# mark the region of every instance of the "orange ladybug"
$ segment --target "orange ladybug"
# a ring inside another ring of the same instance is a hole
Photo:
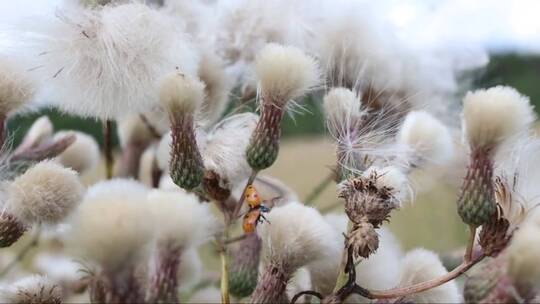
[[[257,191],[253,185],[250,185],[246,188],[245,193],[245,200],[250,208],[255,208],[261,205],[262,200],[261,199]]]
[[[259,205],[258,207],[252,208],[244,215],[242,224],[243,230],[246,234],[253,233],[255,230],[258,223],[262,223],[264,219],[267,223],[269,221],[264,217],[263,213],[269,212],[270,210],[266,207],[263,205]]]

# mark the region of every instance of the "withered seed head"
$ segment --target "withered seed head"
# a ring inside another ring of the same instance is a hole
[[[345,211],[352,222],[358,224],[366,220],[376,228],[380,227],[383,221],[388,219],[392,210],[399,207],[399,201],[393,194],[394,190],[390,187],[378,184],[376,180],[380,177],[375,170],[369,176],[362,176],[346,180],[339,185],[338,197],[345,199]]]
[[[492,216],[492,219],[483,225],[479,237],[479,243],[485,255],[493,257],[497,256],[502,250],[506,248],[511,238],[511,231],[509,231],[510,224],[508,220],[502,216],[499,216],[497,213]]]
[[[353,226],[353,229],[349,233],[346,238],[346,248],[352,248],[355,257],[359,257],[367,258],[378,249],[379,245],[379,237],[375,230],[374,226],[368,222],[362,222]]]
[[[23,235],[27,228],[25,225],[12,215],[3,211],[0,215],[0,248],[3,248],[11,246],[14,243]]]

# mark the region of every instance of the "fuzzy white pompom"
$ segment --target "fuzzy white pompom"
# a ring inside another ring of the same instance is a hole
[[[43,116],[34,121],[34,122],[29,129],[25,135],[21,143],[17,148],[17,150],[23,150],[28,148],[35,147],[39,145],[50,138],[53,134],[54,128],[51,121],[47,116]]]
[[[402,272],[400,278],[400,286],[404,287],[424,282],[446,274],[447,271],[436,254],[430,251],[423,249],[417,249],[407,253],[402,262]],[[414,294],[407,298],[414,303],[460,303],[462,298],[455,280],[453,280],[438,287],[420,293]]]
[[[297,202],[292,202],[283,206],[274,208],[266,216],[271,224],[263,223],[258,226],[258,233],[262,241],[262,249],[264,261],[281,263],[287,267],[289,271],[293,271],[301,267],[326,260],[332,260],[338,253],[336,250],[336,243],[340,243],[335,239],[335,234],[331,226],[325,222],[323,217],[316,209],[305,206]]]
[[[36,89],[34,84],[30,79],[23,71],[23,69],[19,67],[7,58],[0,57],[0,114],[6,116],[19,109],[32,100]]]
[[[70,169],[63,167],[52,161],[42,161],[29,169],[7,185],[7,200],[5,206],[7,211],[25,223],[30,224],[35,223],[56,224],[63,220],[75,207],[79,203],[83,196],[84,188],[79,179],[76,172]]]
[[[88,190],[84,200],[70,220],[71,229],[68,236],[68,243],[76,255],[93,261],[110,271],[118,270],[137,262],[151,238],[153,230],[153,219],[148,209],[146,198],[148,190],[144,185],[131,180],[113,179],[113,180],[97,183]]]
[[[190,291],[194,287],[200,282],[202,277],[203,267],[202,261],[198,253],[196,248],[190,248],[182,253],[180,260],[180,264],[178,272],[178,277],[179,281],[180,291]]]
[[[74,131],[62,131],[56,133],[54,137],[56,139],[61,138],[69,134],[75,134],[75,140],[69,147],[56,157],[57,161],[64,166],[72,169],[82,174],[95,168],[99,162],[100,156],[100,152],[99,147],[95,139],[91,136],[82,132]]]
[[[139,181],[149,187],[153,187],[154,179],[154,174],[157,174],[156,170],[160,170],[157,168],[157,164],[156,155],[157,147],[155,144],[148,147],[142,154],[140,158],[139,166],[139,170],[137,174]]]
[[[291,46],[284,46],[272,43],[265,46],[257,56],[255,64],[255,69],[261,90],[264,98],[270,98],[269,102],[272,102],[279,106],[283,105],[290,100],[301,96],[319,84],[320,75],[316,61],[310,56],[299,49]]]
[[[198,73],[200,79],[205,85],[205,93],[206,97],[202,106],[202,113],[205,121],[205,125],[212,125],[220,119],[227,106],[229,99],[229,94],[231,87],[231,82],[225,73],[224,66],[219,57],[214,54],[206,51],[202,56]]]
[[[472,148],[492,148],[499,144],[507,138],[524,133],[535,119],[535,115],[531,106],[529,98],[521,94],[513,88],[505,86],[498,86],[487,89],[483,89],[467,93],[463,101],[464,106],[463,111],[463,128],[464,136]]]
[[[406,147],[407,151],[412,153],[412,163],[427,161],[439,164],[446,162],[452,157],[453,151],[453,144],[451,135],[447,127],[430,114],[424,111],[411,111],[405,118],[400,128],[398,135],[398,142],[402,145]]]
[[[172,116],[178,111],[189,113],[194,113],[202,105],[204,98],[204,84],[198,78],[177,72],[168,75],[161,80],[160,89],[160,102],[163,108],[167,110],[170,116]]]
[[[251,134],[257,125],[258,119],[257,115],[250,113],[243,113],[231,116],[217,124],[212,131],[208,133],[205,146],[203,153],[204,165],[206,169],[214,172],[220,177],[221,187],[231,189],[248,178],[252,170],[247,161],[245,156],[245,152],[251,138]]]
[[[33,275],[19,280],[0,290],[0,301],[4,303],[22,304],[27,303],[61,303],[63,299],[62,288],[50,280],[46,277],[37,275]]]
[[[324,110],[328,120],[338,122],[349,119],[358,117],[362,114],[361,109],[361,101],[359,96],[355,93],[349,89],[338,87],[339,88],[334,88],[327,93],[324,98]]]
[[[311,278],[310,273],[308,269],[303,267],[296,271],[294,275],[287,286],[287,294],[290,300],[298,293],[307,290],[312,290]],[[301,297],[298,299],[302,304],[302,299],[305,297]]]
[[[38,57],[35,70],[47,85],[45,95],[65,111],[79,115],[107,119],[122,117],[130,113],[144,112],[157,105],[159,93],[159,81],[162,77],[178,69],[183,73],[195,76],[198,62],[198,55],[179,23],[172,17],[142,4],[131,3],[120,5],[109,5],[93,10],[76,7],[58,12],[58,16],[51,28],[38,29],[42,32],[32,37],[45,37],[37,40],[35,48],[43,53]]]
[[[148,203],[148,207],[155,222],[158,242],[162,241],[180,248],[186,248],[198,245],[207,241],[216,232],[217,220],[211,213],[207,204],[201,204],[195,195],[175,191],[153,190],[147,195]]]
[[[72,258],[62,254],[46,252],[42,252],[34,257],[33,263],[33,267],[41,273],[45,274],[56,282],[63,283],[70,283],[78,281],[80,279],[80,275],[79,271],[81,265],[73,260]]]
[[[540,213],[535,210],[532,214],[513,236],[511,243],[507,250],[508,258],[507,270],[509,275],[516,284],[524,286],[540,286],[540,269],[538,266],[538,258],[540,255],[540,244],[539,240],[540,230]]]

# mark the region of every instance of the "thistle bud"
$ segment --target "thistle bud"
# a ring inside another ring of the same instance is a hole
[[[27,229],[27,227],[14,216],[4,211],[0,215],[0,248],[3,248],[11,246],[14,243],[24,234]]]
[[[298,49],[293,47],[287,47],[275,44],[269,44],[258,55],[255,68],[259,83],[261,95],[260,119],[251,137],[246,153],[248,162],[252,169],[261,170],[269,167],[274,163],[278,156],[281,131],[280,125],[288,102],[293,99],[303,95],[318,83],[319,73],[315,60]]]
[[[171,125],[171,136],[172,136],[170,160],[170,174],[175,184],[187,190],[190,190],[198,186],[202,181],[204,172],[203,161],[196,140],[194,121],[198,110],[204,99],[204,84],[197,79],[188,75],[184,75],[179,73],[175,73],[164,78],[161,85],[160,98],[161,103],[168,113]]]
[[[534,115],[528,98],[519,94],[514,88],[498,86],[485,90],[480,90],[466,95],[464,99],[463,120],[463,132],[471,150],[470,159],[466,175],[464,179],[460,196],[458,200],[458,213],[466,224],[476,227],[488,222],[496,211],[496,206],[493,179],[493,155],[496,150],[504,141],[523,133],[527,130],[534,119]]]
[[[505,269],[504,267],[506,259],[502,256],[495,259],[489,259],[484,261],[476,267],[472,269],[468,275],[464,285],[464,298],[466,303],[507,303],[512,302],[512,298],[508,292],[512,288],[509,280],[505,273]]]
[[[249,296],[254,290],[257,284],[259,260],[260,260],[261,242],[260,238],[255,234],[250,234],[238,244],[238,248],[231,253],[232,259],[229,271],[229,289],[232,295],[238,298],[243,298]]]

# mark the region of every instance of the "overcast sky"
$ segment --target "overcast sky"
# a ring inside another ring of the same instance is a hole
[[[399,30],[398,34],[420,47],[424,45],[435,45],[442,41],[446,44],[457,43],[474,43],[494,51],[504,50],[540,53],[540,0],[378,0],[369,2],[375,5],[381,16],[398,26]],[[63,0],[0,0],[0,47],[5,44],[6,30],[22,20],[43,13],[52,12]]]

